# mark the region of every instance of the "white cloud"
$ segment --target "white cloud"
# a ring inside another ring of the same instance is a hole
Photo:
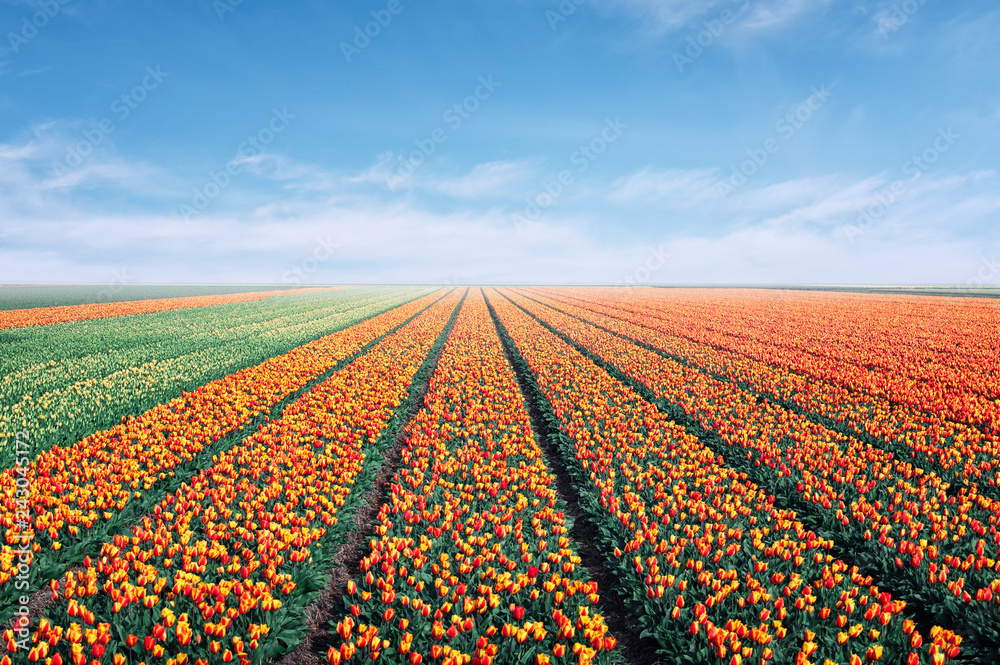
[[[553,222],[540,224],[544,232],[531,239],[515,234],[507,215],[497,212],[460,211],[448,214],[431,213],[400,204],[352,204],[348,206],[314,206],[301,209],[292,219],[269,213],[249,221],[238,216],[214,215],[189,226],[173,216],[121,216],[81,215],[68,219],[35,221],[10,227],[11,242],[0,246],[0,282],[104,281],[111,269],[125,268],[139,281],[282,281],[286,271],[308,257],[319,239],[330,238],[340,247],[334,257],[320,266],[313,277],[314,282],[382,282],[467,280],[584,282],[612,278],[615,269],[626,265],[624,249],[604,246],[573,225]]]
[[[173,212],[179,202],[176,187],[159,183],[172,177],[108,151],[95,151],[87,163],[58,178],[47,169],[77,136],[80,127],[48,122],[0,147],[0,282],[108,281],[114,270],[127,270],[137,282],[204,281],[279,282],[312,252],[320,238],[331,238],[340,248],[309,277],[311,282],[503,282],[614,283],[642,268],[651,248],[667,247],[673,257],[649,282],[895,282],[962,281],[982,254],[982,245],[995,241],[1000,189],[996,172],[929,173],[910,183],[904,196],[853,244],[834,230],[850,222],[892,182],[893,173],[853,179],[839,174],[794,179],[756,187],[748,185],[724,201],[716,193],[717,169],[642,169],[604,186],[593,178],[580,184],[592,194],[568,200],[519,234],[510,220],[517,198],[506,198],[538,168],[532,161],[489,162],[458,176],[443,177],[427,169],[420,172],[404,197],[389,191],[379,173],[393,162],[386,154],[374,166],[355,173],[337,172],[277,155],[259,155],[242,162],[254,179],[234,184],[224,200],[187,223]],[[103,196],[99,205],[74,195],[95,188],[140,193],[166,204],[133,214],[114,209]],[[611,236],[594,202],[626,210],[635,233]],[[666,209],[677,225],[640,228],[641,220],[662,218]],[[427,206],[416,191],[439,195]],[[264,179],[275,189],[260,190]]]
[[[1000,210],[995,175],[981,174],[960,179],[941,177],[913,189],[915,200],[905,203],[853,244],[816,222],[854,213],[855,206],[885,180],[803,179],[748,192],[746,206],[754,205],[755,223],[727,230],[715,225],[685,233],[648,232],[642,241],[609,242],[571,212],[549,214],[523,234],[517,234],[506,211],[492,209],[458,208],[449,212],[428,211],[408,200],[303,198],[298,193],[255,209],[251,215],[226,213],[206,214],[190,225],[171,215],[109,215],[68,208],[61,215],[8,220],[7,239],[0,247],[0,282],[106,281],[113,270],[127,269],[138,282],[229,281],[279,282],[326,237],[340,246],[334,257],[321,263],[310,282],[495,282],[614,283],[642,268],[651,249],[664,247],[672,254],[665,266],[650,275],[649,283],[759,283],[962,282],[980,258],[982,246],[951,232],[947,217],[954,212],[981,221]],[[699,218],[699,207],[686,212]]]
[[[978,260],[976,248],[970,242],[950,238],[928,243],[903,237],[887,241],[851,244],[823,233],[803,229],[791,230],[770,226],[738,229],[720,238],[684,238],[670,243],[675,258],[663,275],[663,282],[692,283],[765,284],[794,283],[806,284],[919,283],[963,283]]]

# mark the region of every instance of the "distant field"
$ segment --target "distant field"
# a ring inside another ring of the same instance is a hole
[[[367,287],[288,295],[264,300],[9,329],[0,331],[0,439],[12,438],[19,429],[32,432],[36,450],[73,443],[99,428],[110,427],[123,416],[137,415],[180,394],[292,349],[431,291],[427,288],[401,287],[395,290]],[[9,452],[0,445],[0,461],[9,461]]]
[[[0,286],[0,311],[15,309],[129,301],[164,298],[245,293],[259,291],[296,289],[302,287],[295,285],[75,285],[33,286]],[[1000,298],[1000,288],[977,288],[953,286],[817,286],[811,285],[778,287],[763,285],[759,287],[738,287],[745,288],[845,292],[924,295],[967,297]],[[730,286],[698,285],[698,288],[735,288]],[[668,286],[653,288],[691,288],[691,286]]]
[[[874,285],[807,285],[797,286],[793,285],[773,286],[766,285],[756,286],[738,286],[724,285],[720,286],[698,285],[697,288],[712,288],[721,289],[744,288],[771,290],[820,291],[851,293],[861,293],[961,297],[1000,298],[1000,287],[927,286],[900,285],[896,286]],[[689,286],[661,286],[660,288],[692,288]]]
[[[258,291],[296,289],[302,287],[294,285],[55,285],[53,286],[0,286],[0,311],[5,310],[127,301],[180,297],[244,293]]]

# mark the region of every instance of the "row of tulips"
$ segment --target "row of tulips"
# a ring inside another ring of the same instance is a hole
[[[583,506],[597,522],[610,562],[639,612],[646,632],[659,641],[663,655],[675,662],[827,662],[852,664],[882,660],[899,663],[940,662],[958,655],[960,637],[935,626],[925,637],[905,614],[906,604],[873,586],[870,579],[830,555],[834,541],[806,529],[794,513],[774,506],[774,497],[717,458],[716,454],[637,394],[499,294],[490,300],[525,369],[535,378],[538,402],[559,433],[554,437],[579,485]]]
[[[773,364],[776,353],[774,345],[733,335],[719,336],[710,329],[695,337],[689,329],[680,326],[661,308],[639,294],[629,302],[606,300],[579,303],[568,294],[550,291],[531,291],[529,296],[649,346],[680,361],[737,383],[743,388],[777,401],[827,426],[904,457],[912,457],[917,464],[934,471],[952,483],[976,485],[980,491],[994,498],[1000,498],[1000,435],[987,433],[976,427],[950,420],[938,412],[926,411],[876,395],[865,393],[786,368],[788,363]],[[787,351],[777,348],[778,355]]]
[[[335,622],[339,645],[330,647],[326,658],[332,665],[382,658],[391,662],[489,665],[493,663],[621,663],[613,639],[596,607],[598,585],[589,578],[568,535],[569,526],[542,453],[534,438],[526,407],[480,290],[467,297],[433,376],[422,409],[407,426],[400,468],[394,475],[390,498],[380,509],[369,552],[362,562],[360,579],[349,582],[345,616]]]
[[[915,607],[929,620],[959,627],[974,639],[969,649],[995,651],[1000,643],[1000,555],[997,528],[998,506],[989,499],[962,491],[952,495],[940,478],[859,441],[847,439],[772,403],[758,400],[731,383],[719,381],[685,365],[664,358],[621,337],[530,300],[512,294],[515,301],[540,320],[619,372],[668,412],[693,421],[733,467],[743,471],[800,511],[800,516],[821,533],[834,534],[846,555]]]
[[[430,292],[428,288],[354,288],[295,295],[268,300],[115,318],[0,333],[5,351],[0,358],[0,469],[13,465],[13,456],[6,442],[22,431],[30,432],[35,455],[54,445],[69,446],[99,430],[113,427],[122,415],[138,415],[181,394],[322,337]]]
[[[30,644],[19,643],[11,631],[6,646],[20,660],[80,665],[164,662],[170,665],[221,663],[257,663],[288,650],[305,634],[303,609],[325,582],[324,574],[349,525],[346,517],[371,483],[391,438],[401,425],[393,416],[405,416],[423,374],[430,373],[434,345],[441,343],[463,294],[454,291],[347,366],[339,370],[287,408],[280,420],[272,421],[237,446],[213,459],[213,463],[166,497],[127,534],[114,536],[80,571],[66,573],[63,583],[52,580],[54,606],[31,634]]]
[[[417,300],[185,394],[109,430],[97,433],[68,448],[53,447],[25,465],[0,474],[0,523],[6,534],[0,554],[0,619],[6,619],[20,596],[55,576],[130,525],[188,477],[204,467],[207,460],[235,445],[242,437],[241,432],[275,414],[305,389],[443,296],[438,292]]]
[[[942,418],[978,426],[994,434],[1000,433],[1000,360],[991,350],[997,348],[1000,313],[990,302],[977,299],[956,299],[897,297],[893,299],[825,294],[784,298],[774,292],[731,292],[700,294],[653,289],[637,292],[627,300],[606,291],[576,294],[586,300],[615,305],[628,318],[654,319],[663,329],[701,344],[709,344],[733,351],[758,352],[757,357],[780,368],[893,403],[905,404],[933,420]]]
[[[858,383],[869,390],[905,399],[922,395],[932,402],[947,394],[941,388],[993,399],[1000,398],[1000,390],[994,378],[1000,370],[997,357],[989,352],[997,343],[997,324],[1000,317],[994,302],[986,299],[839,294],[817,292],[792,294],[769,291],[738,291],[707,293],[648,290],[636,297],[638,303],[652,302],[661,315],[669,311],[673,321],[692,335],[750,339],[784,350],[803,352],[813,357],[815,366],[834,370],[851,366],[851,375],[870,368],[874,372]],[[963,410],[961,400],[945,400],[949,409]]]
[[[6,310],[0,310],[0,329],[17,328],[75,321],[124,316],[189,308],[194,308],[242,302],[263,300],[278,296],[346,288],[348,287],[309,287],[311,288],[264,291],[215,295],[196,296],[102,303]]]

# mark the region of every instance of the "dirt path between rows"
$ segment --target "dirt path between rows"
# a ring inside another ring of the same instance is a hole
[[[284,665],[320,665],[327,662],[326,653],[329,647],[339,644],[327,629],[331,620],[340,617],[345,613],[344,604],[347,582],[359,572],[359,565],[368,552],[368,544],[374,532],[380,507],[390,499],[392,474],[397,470],[405,440],[405,427],[421,408],[429,387],[429,382],[437,366],[460,309],[464,301],[463,297],[442,333],[441,342],[428,358],[430,370],[409,398],[413,409],[405,421],[400,423],[399,431],[383,454],[383,460],[371,487],[353,514],[354,528],[348,534],[344,543],[333,560],[336,566],[328,571],[328,581],[316,600],[305,609],[307,623],[311,631],[294,650],[274,662]]]
[[[518,371],[508,339],[500,335],[506,357],[514,370],[522,396],[526,404],[537,444],[544,454],[548,468],[555,478],[557,497],[565,503],[565,513],[573,518],[573,527],[570,532],[578,553],[590,575],[597,583],[600,596],[597,605],[611,633],[615,638],[627,662],[631,665],[667,665],[657,658],[657,644],[653,639],[640,637],[632,613],[625,607],[623,599],[616,591],[621,584],[616,577],[604,564],[604,559],[597,547],[598,531],[586,513],[580,508],[579,493],[560,453],[550,442],[550,430],[543,418],[539,405],[531,396],[530,379]],[[499,329],[500,324],[491,308],[495,323]]]

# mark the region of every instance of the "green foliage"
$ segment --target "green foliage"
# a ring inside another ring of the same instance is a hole
[[[11,450],[16,432],[28,432],[34,455],[55,445],[69,445],[98,430],[105,429],[119,422],[122,416],[137,415],[180,394],[378,314],[430,291],[426,288],[361,288],[285,296],[269,300],[0,331],[0,343],[5,348],[0,363],[0,467],[9,467],[12,462]]]

